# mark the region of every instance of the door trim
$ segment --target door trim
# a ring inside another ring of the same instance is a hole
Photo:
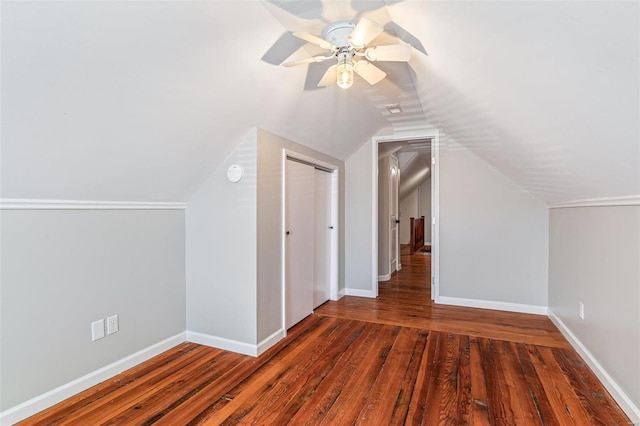
[[[376,136],[372,138],[373,147],[372,152],[372,204],[371,208],[372,214],[372,230],[373,240],[371,257],[372,261],[372,292],[376,298],[378,294],[378,181],[378,148],[380,143],[404,141],[428,138],[432,140],[431,152],[432,158],[431,170],[432,216],[431,220],[432,234],[432,273],[431,277],[432,283],[431,298],[437,304],[440,299],[440,275],[439,230],[440,216],[439,207],[440,203],[439,184],[439,152],[440,146],[439,131],[430,130],[385,136]]]
[[[338,290],[339,276],[339,237],[340,233],[339,222],[339,166],[301,153],[284,148],[282,152],[281,168],[282,172],[281,191],[281,228],[283,232],[281,234],[281,275],[282,279],[281,284],[282,309],[281,314],[281,318],[282,328],[286,331],[286,263],[285,236],[284,232],[286,224],[286,162],[288,158],[331,172],[331,187],[332,197],[331,216],[334,229],[331,239],[331,263],[330,300],[337,300],[341,297]]]
[[[391,223],[389,223],[389,264],[388,269],[390,277],[395,272],[399,272],[401,269],[401,259],[399,239],[399,223],[395,222],[395,238],[391,238],[392,233],[391,230]],[[395,161],[390,167],[396,169],[397,176],[395,179],[395,185],[396,211],[395,221],[399,220],[399,205],[400,201],[399,196],[400,172],[398,159],[394,154],[389,155],[390,161]],[[389,205],[389,216],[391,216],[391,212],[393,208],[393,201],[391,195],[390,195],[393,190],[391,187],[392,173],[389,173],[389,193],[388,197]],[[391,258],[391,253],[395,251],[395,265]]]

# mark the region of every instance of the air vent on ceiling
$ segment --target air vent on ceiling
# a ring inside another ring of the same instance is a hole
[[[397,114],[402,113],[402,109],[399,103],[395,103],[397,104],[391,104],[385,105],[385,107],[390,114]]]

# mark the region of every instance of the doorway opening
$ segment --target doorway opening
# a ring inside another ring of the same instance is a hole
[[[377,234],[375,239],[378,249],[374,256],[374,280],[373,287],[376,297],[378,293],[378,282],[389,280],[393,274],[401,269],[400,251],[404,244],[419,244],[421,240],[423,250],[430,249],[431,257],[431,299],[437,302],[439,298],[439,137],[437,131],[410,135],[377,137],[373,138],[374,150],[373,180],[374,184],[373,222],[377,224]],[[421,234],[422,240],[411,234],[416,228]],[[397,188],[392,188],[395,184],[394,177],[398,177]],[[412,226],[411,217],[415,220]]]

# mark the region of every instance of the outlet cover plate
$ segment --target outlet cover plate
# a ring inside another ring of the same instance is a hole
[[[92,341],[95,341],[101,339],[105,337],[104,320],[105,319],[101,319],[91,323],[92,339]]]
[[[115,316],[108,317],[107,320],[107,334],[110,335],[119,331],[119,324],[118,315],[113,315]]]

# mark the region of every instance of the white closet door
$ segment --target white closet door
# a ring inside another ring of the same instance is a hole
[[[315,169],[315,246],[314,279],[313,306],[314,308],[329,300],[330,295],[331,275],[331,238],[333,230],[333,226],[331,222],[331,174],[321,170]]]
[[[315,174],[315,168],[290,160],[286,160],[285,202],[285,301],[285,321],[287,330],[313,312],[314,264],[315,251],[314,246],[315,235],[314,214],[314,206],[315,196],[314,192]]]

